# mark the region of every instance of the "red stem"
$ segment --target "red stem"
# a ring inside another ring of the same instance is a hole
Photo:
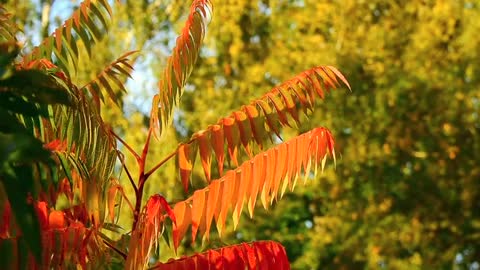
[[[159,168],[171,158],[177,154],[177,150],[176,150],[170,154],[161,161],[151,169],[145,174],[147,177],[149,176]]]
[[[141,204],[142,204],[143,191],[145,183],[149,176],[145,174],[145,166],[152,132],[152,131],[151,127],[148,132],[147,138],[142,152],[142,156],[137,158],[140,173],[139,175],[138,188],[135,192],[136,198],[136,200],[134,212],[134,218],[132,226],[132,231],[135,230],[137,225],[140,213]]]

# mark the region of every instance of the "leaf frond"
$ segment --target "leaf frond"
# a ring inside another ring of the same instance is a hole
[[[98,231],[93,227],[87,228],[84,223],[80,221],[72,220],[69,211],[52,210],[47,203],[43,201],[35,202],[36,215],[40,223],[40,227],[42,243],[42,252],[41,261],[36,260],[30,253],[27,257],[29,259],[23,263],[27,269],[35,269],[48,268],[61,269],[81,267],[82,269],[86,269],[87,263],[91,266],[91,262],[99,258],[105,258],[104,253],[105,248]],[[19,254],[26,253],[26,250],[20,250],[23,235],[21,233],[14,237],[0,239],[0,244],[4,245],[9,242],[17,259]],[[18,260],[13,260],[7,267],[7,269],[19,269]]]
[[[54,82],[64,83],[66,93],[69,106],[63,106],[64,102],[57,104],[49,104],[45,109],[47,118],[37,117],[21,116],[24,125],[37,137],[46,144],[43,146],[54,154],[60,169],[53,177],[54,183],[41,183],[45,191],[50,190],[49,184],[54,184],[55,188],[59,187],[58,179],[67,179],[69,188],[75,191],[81,204],[84,206],[89,218],[84,221],[98,227],[104,222],[107,196],[102,190],[108,190],[110,186],[114,185],[110,178],[117,158],[116,141],[109,129],[103,121],[100,114],[89,96],[70,82],[59,79]],[[58,72],[57,67],[47,60],[42,59],[30,62],[28,68],[38,68],[47,72]],[[50,87],[55,84],[48,80],[37,81],[34,84],[42,86],[41,82],[49,83]],[[58,98],[62,92],[57,90],[52,96]],[[30,72],[33,70],[26,69],[18,72]],[[55,203],[56,200],[54,196],[50,203]],[[15,80],[22,82],[28,82],[28,80]]]
[[[18,28],[15,23],[11,20],[12,16],[11,12],[10,14],[0,3],[0,43],[9,42],[16,42],[16,38],[15,36],[18,30]]]
[[[171,56],[167,59],[167,64],[163,71],[158,85],[159,89],[159,93],[154,96],[153,100],[150,125],[157,133],[161,134],[165,127],[170,123],[174,107],[178,105],[180,98],[183,93],[183,89],[197,59],[200,52],[201,44],[205,36],[207,25],[211,18],[213,9],[210,0],[194,0],[190,8],[190,12],[187,20],[177,40]]]
[[[78,9],[73,12],[72,16],[63,22],[51,35],[47,37],[28,54],[23,56],[22,63],[28,63],[34,60],[45,58],[51,61],[55,55],[58,64],[69,77],[70,71],[70,66],[76,67],[79,59],[79,51],[77,45],[77,40],[81,40],[89,55],[91,55],[91,49],[93,45],[102,38],[108,29],[108,24],[111,14],[111,7],[108,1],[97,1],[85,0],[80,5]]]
[[[138,52],[139,51],[129,51],[118,58],[105,67],[96,77],[81,88],[86,89],[91,95],[99,111],[100,107],[100,101],[105,102],[104,94],[103,91],[107,92],[106,93],[115,104],[119,105],[119,100],[116,96],[114,91],[114,87],[116,87],[125,93],[126,91],[124,83],[126,77],[131,78],[131,73],[133,72],[133,68],[131,64],[130,56]]]
[[[171,269],[180,270],[193,270],[210,269],[215,270],[226,269],[233,270],[256,269],[268,269],[289,270],[290,267],[285,249],[281,244],[273,241],[258,241],[250,243],[244,243],[228,246],[213,250],[214,249],[201,253],[197,253],[191,256],[178,259],[172,259],[165,263],[158,263],[150,269],[163,270]]]

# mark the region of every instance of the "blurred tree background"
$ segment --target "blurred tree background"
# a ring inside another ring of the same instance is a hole
[[[214,18],[209,27],[204,48],[174,119],[176,126],[161,140],[170,142],[165,148],[151,147],[159,160],[193,132],[203,128],[281,82],[308,68],[319,65],[334,65],[346,75],[354,91],[330,93],[308,125],[298,127],[301,132],[316,126],[328,126],[336,137],[337,159],[336,169],[331,164],[323,175],[296,191],[267,211],[257,209],[255,219],[243,218],[237,231],[207,245],[215,246],[217,241],[232,243],[266,238],[279,241],[286,247],[293,269],[480,269],[480,34],[480,2],[464,0],[273,0],[225,0],[214,2]],[[104,112],[107,120],[130,143],[139,149],[144,141],[151,95],[156,91],[155,81],[185,17],[189,2],[165,0],[129,0],[115,6],[117,19],[112,23],[110,36],[95,47],[94,61],[84,64],[76,76],[86,82],[105,65],[127,50],[141,49],[135,63],[135,84],[128,83],[130,92],[125,96],[122,108],[112,107]],[[6,1],[7,9],[14,12],[19,24],[25,31],[24,41],[44,36],[59,21],[56,17],[68,12],[78,1],[56,0]],[[181,184],[168,173],[175,169],[173,162],[149,181],[148,195],[159,192],[174,201],[186,195],[172,193],[172,187]],[[299,132],[293,129],[284,132],[283,137],[288,138]],[[134,158],[126,157],[126,165],[134,169]],[[119,224],[131,224],[128,217]],[[184,248],[193,248],[186,242]]]

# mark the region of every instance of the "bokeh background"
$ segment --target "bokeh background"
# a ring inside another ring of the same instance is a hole
[[[316,126],[330,127],[336,139],[337,163],[328,165],[323,174],[291,193],[267,211],[259,208],[253,221],[244,214],[238,230],[204,244],[184,242],[183,253],[245,241],[271,239],[281,242],[285,246],[294,269],[480,269],[480,2],[476,0],[245,0],[213,1],[214,13],[200,58],[186,88],[182,104],[175,114],[174,126],[151,150],[151,162],[159,161],[195,131],[205,128],[278,84],[313,66],[333,65],[343,72],[352,86],[352,92],[344,89],[331,93],[303,126],[282,132],[286,139]],[[133,80],[127,82],[129,92],[123,96],[121,108],[111,104],[103,112],[106,120],[136,149],[140,149],[145,139],[152,96],[157,91],[156,82],[188,12],[190,1],[152,0],[122,0],[115,8],[109,36],[95,47],[92,61],[83,61],[74,79],[80,85],[89,81],[104,66],[128,50],[141,50],[135,61]],[[78,6],[78,1],[62,0],[2,0],[24,32],[19,37],[28,50],[52,30]],[[149,181],[148,194],[161,193],[171,201],[184,198],[175,171],[175,162],[170,162]],[[132,220],[126,207],[118,224],[128,227]],[[173,256],[172,250],[162,243],[162,257]],[[127,165],[135,171],[135,160],[127,155]],[[121,172],[118,177],[128,186]],[[198,171],[195,176],[200,179],[203,173]]]

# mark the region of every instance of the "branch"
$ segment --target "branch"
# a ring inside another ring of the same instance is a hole
[[[165,163],[178,153],[176,149],[175,151],[171,153],[146,173],[145,174],[146,177],[148,177],[159,168],[165,164],[163,163]]]
[[[144,172],[144,169],[146,162],[149,146],[152,132],[152,128],[149,128],[146,140],[142,153],[141,160],[141,164],[138,165],[141,165],[140,170],[142,172]],[[148,178],[145,178],[145,182],[146,180]]]

